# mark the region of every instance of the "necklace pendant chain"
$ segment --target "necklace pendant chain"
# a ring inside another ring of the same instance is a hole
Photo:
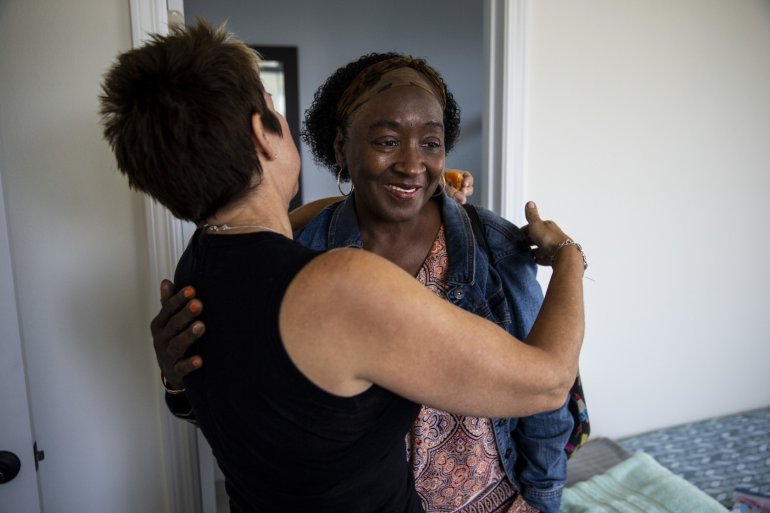
[[[207,231],[215,233],[228,231],[238,229],[259,229],[276,233],[281,233],[273,228],[261,225],[240,225],[232,226],[225,224],[221,225],[205,225],[204,227]]]

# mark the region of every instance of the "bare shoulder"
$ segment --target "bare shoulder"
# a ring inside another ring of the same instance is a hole
[[[382,326],[391,324],[398,296],[422,295],[425,291],[414,279],[398,267],[384,259],[364,250],[347,248],[328,251],[312,260],[294,279],[287,290],[280,309],[279,326],[285,349],[299,370],[319,387],[337,395],[350,396],[365,390],[373,382],[361,376],[362,359],[370,357],[362,349],[362,342],[382,339]]]
[[[306,295],[310,291],[323,295],[338,295],[343,300],[350,294],[352,300],[359,300],[369,292],[380,296],[387,290],[397,289],[404,286],[414,289],[422,289],[412,277],[393,263],[366,250],[351,248],[339,248],[328,251],[311,261],[296,277],[291,286],[304,289]]]
[[[431,294],[411,276],[399,267],[385,259],[363,249],[341,248],[326,252],[309,263],[295,278],[287,291],[282,308],[282,317],[310,317],[315,319],[315,330],[329,329],[337,333],[343,325],[359,323],[364,318],[374,320],[380,316],[385,317],[408,304],[422,303],[421,298],[432,298]]]

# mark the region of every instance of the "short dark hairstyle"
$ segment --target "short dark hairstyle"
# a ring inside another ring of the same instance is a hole
[[[316,163],[327,168],[335,175],[339,172],[334,151],[334,143],[338,129],[345,133],[349,119],[336,120],[336,108],[341,97],[350,84],[362,70],[378,62],[396,57],[405,57],[402,53],[372,53],[364,55],[357,60],[337,69],[316,92],[311,106],[306,110],[301,135],[302,139],[310,148]],[[446,94],[446,107],[444,111],[444,143],[447,154],[453,147],[460,135],[460,110],[452,95],[440,74],[436,73],[444,87]],[[339,176],[343,180],[349,180],[348,170],[344,169]],[[424,60],[418,59],[423,64],[428,67]]]
[[[272,133],[282,135],[280,122],[264,101],[264,89],[259,76],[258,55],[246,45],[233,39],[223,26],[214,28],[199,19],[188,28],[176,27],[167,36],[154,35],[146,45],[121,54],[105,76],[100,97],[100,110],[105,137],[114,151],[119,169],[128,179],[131,188],[147,193],[166,207],[178,218],[200,223],[226,205],[239,199],[248,192],[256,175],[261,176],[262,169],[257,155],[251,120],[253,114],[259,114],[266,129]]]

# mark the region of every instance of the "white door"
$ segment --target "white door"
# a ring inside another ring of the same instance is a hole
[[[0,513],[40,513],[41,509],[33,448],[33,440],[24,364],[16,303],[2,185],[2,177],[0,177],[0,475]],[[9,479],[15,472],[17,460],[19,464],[18,474]]]

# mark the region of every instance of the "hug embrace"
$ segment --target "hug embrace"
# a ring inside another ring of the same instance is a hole
[[[557,511],[566,470],[566,445],[574,424],[565,402],[575,379],[584,326],[582,284],[585,260],[582,250],[555,222],[542,220],[533,202],[524,207],[528,225],[520,229],[484,209],[477,209],[487,249],[480,247],[472,222],[460,204],[472,190],[472,178],[466,175],[458,190],[444,184],[445,157],[459,136],[459,109],[439,74],[421,60],[395,54],[369,54],[335,72],[319,90],[306,116],[303,138],[319,162],[328,166],[341,182],[352,181],[352,194],[323,208],[295,234],[298,215],[286,213],[299,179],[299,155],[284,119],[275,110],[259,79],[258,57],[246,45],[202,21],[121,55],[105,77],[101,101],[105,134],[131,187],[149,194],[178,217],[199,226],[177,266],[175,295],[167,281],[162,288],[164,307],[152,324],[157,354],[169,390],[168,404],[178,413],[189,410],[211,446],[225,478],[232,511],[420,512],[425,511]],[[535,279],[536,264],[554,267],[545,298]]]

